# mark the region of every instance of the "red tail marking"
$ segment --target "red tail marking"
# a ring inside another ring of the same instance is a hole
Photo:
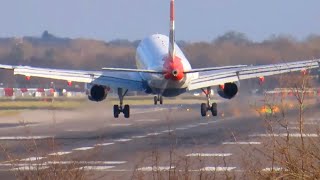
[[[174,0],[171,0],[170,7],[170,21],[173,22],[175,18],[173,17],[175,16],[174,9]]]
[[[176,56],[173,58],[170,57],[170,54],[166,59],[164,64],[163,66],[164,70],[164,75],[165,79],[170,79],[175,81],[179,81],[183,79],[185,75],[184,74],[184,70],[182,62],[180,58]]]
[[[170,24],[169,41],[169,55],[171,56],[171,60],[173,60],[175,56],[175,24],[174,20],[175,16],[174,9],[174,0],[171,0],[170,5]]]

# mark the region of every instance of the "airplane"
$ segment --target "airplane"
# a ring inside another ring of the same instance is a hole
[[[137,48],[135,58],[137,69],[119,68],[114,68],[106,67],[99,71],[70,70],[64,69],[56,69],[24,66],[4,65],[0,65],[1,69],[13,70],[14,75],[24,75],[28,80],[32,77],[38,77],[62,80],[66,80],[69,85],[73,82],[78,82],[87,83],[90,88],[88,95],[89,100],[100,102],[106,98],[110,88],[114,89],[118,93],[119,103],[113,106],[113,112],[114,118],[118,118],[121,112],[125,118],[130,118],[130,105],[122,103],[128,91],[142,91],[148,94],[154,94],[154,104],[163,104],[163,97],[174,97],[189,91],[198,90],[202,90],[206,96],[206,103],[201,103],[200,108],[201,116],[207,116],[207,112],[211,112],[214,117],[218,114],[217,102],[211,102],[211,93],[212,87],[217,87],[217,92],[222,98],[231,99],[235,97],[238,93],[240,84],[240,80],[254,78],[264,79],[267,76],[297,71],[306,71],[306,69],[319,68],[320,59],[307,60],[285,63],[251,66],[239,65],[216,67],[208,67],[196,69],[192,68],[188,60],[175,41],[175,13],[174,0],[170,0],[170,27],[169,36],[158,34],[151,35],[142,40]]]

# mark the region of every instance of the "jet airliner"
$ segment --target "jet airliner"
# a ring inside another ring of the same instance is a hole
[[[28,80],[31,77],[38,77],[54,79],[65,80],[69,83],[74,82],[81,82],[89,84],[88,98],[93,101],[101,101],[106,98],[110,88],[115,89],[118,94],[119,100],[119,104],[113,105],[113,114],[116,119],[122,112],[125,118],[130,118],[130,106],[122,104],[128,91],[142,91],[148,94],[154,94],[154,104],[163,104],[163,97],[174,97],[189,91],[200,89],[206,94],[206,102],[201,104],[200,108],[201,116],[206,116],[209,111],[213,116],[217,116],[217,103],[211,101],[211,91],[212,87],[216,87],[219,95],[224,98],[231,99],[237,95],[241,79],[259,78],[262,79],[267,76],[297,71],[303,71],[307,69],[318,68],[320,59],[298,61],[294,62],[265,65],[252,66],[240,65],[216,67],[208,67],[197,69],[193,69],[186,57],[175,41],[175,15],[174,0],[170,0],[170,27],[169,36],[159,34],[155,34],[147,37],[141,41],[136,51],[136,63],[137,69],[117,68],[106,67],[99,71],[68,70],[64,69],[56,69],[24,66],[0,65],[0,68],[5,69],[13,70],[15,75],[24,75]]]

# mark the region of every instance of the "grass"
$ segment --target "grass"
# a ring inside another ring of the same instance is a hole
[[[0,111],[0,117],[9,117],[18,115],[22,112],[19,110],[2,110],[4,111]]]
[[[28,109],[71,109],[79,107],[84,103],[80,101],[56,101],[52,102],[42,101],[5,101],[7,102],[0,101],[0,110],[11,110]],[[8,111],[8,112],[2,111],[0,114],[15,114],[13,110],[12,112]]]

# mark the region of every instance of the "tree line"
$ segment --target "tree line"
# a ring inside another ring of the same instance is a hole
[[[135,51],[140,41],[116,40],[107,42],[103,41],[87,39],[81,39],[59,38],[46,31],[39,37],[5,38],[0,38],[0,64],[25,65],[44,67],[63,68],[79,69],[98,70],[102,67],[118,67],[135,68]],[[316,58],[320,57],[320,36],[316,35],[311,35],[303,40],[297,40],[293,37],[284,35],[274,36],[260,42],[256,42],[249,39],[245,34],[231,31],[224,34],[209,42],[193,42],[179,41],[178,44],[182,47],[193,68],[225,65],[248,64],[256,65],[261,64],[285,62],[299,60]],[[20,82],[21,78],[13,80],[12,73],[1,72],[0,81],[5,83]]]

